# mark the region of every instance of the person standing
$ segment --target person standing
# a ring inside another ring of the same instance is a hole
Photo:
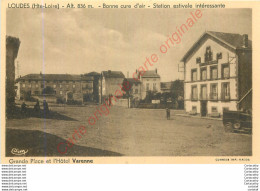
[[[34,110],[37,114],[40,110],[39,100],[37,98],[37,101],[35,105],[34,106]]]
[[[49,111],[48,104],[46,100],[43,101],[43,106],[44,112],[49,113]]]
[[[27,106],[24,101],[21,106],[21,112],[22,114],[26,114],[27,112]]]
[[[168,108],[166,108],[166,112],[167,120],[170,120],[170,109]]]

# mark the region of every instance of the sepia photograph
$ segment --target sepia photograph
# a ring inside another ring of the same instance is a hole
[[[164,156],[171,157],[248,157],[253,156],[252,139],[254,128],[252,124],[252,99],[253,95],[252,84],[252,9],[247,8],[207,9],[100,9],[11,9],[6,9],[6,19],[5,114],[5,150],[5,157],[156,157]]]

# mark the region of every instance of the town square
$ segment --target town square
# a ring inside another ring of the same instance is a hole
[[[254,130],[252,126],[252,26],[251,11],[246,9],[225,11],[219,11],[230,20],[225,21],[224,16],[219,18],[210,10],[147,10],[143,11],[122,9],[118,10],[106,9],[101,12],[94,10],[61,11],[58,17],[53,10],[40,11],[8,10],[7,16],[6,54],[5,135],[5,153],[7,157],[54,156],[198,156],[252,156],[252,137]],[[20,21],[20,14],[25,18],[26,26]],[[214,23],[220,19],[224,20],[218,27]],[[236,28],[227,27],[236,21]],[[227,17],[231,13],[237,16],[233,18]],[[57,16],[55,23],[52,18]],[[65,23],[71,24],[65,27]]]

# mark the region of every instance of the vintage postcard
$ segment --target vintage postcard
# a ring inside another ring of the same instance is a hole
[[[251,163],[260,163],[259,96],[259,40],[260,2],[201,2],[121,1],[25,1],[20,2],[4,0],[1,6],[1,152],[1,162],[10,164],[67,163],[75,164],[84,163]]]

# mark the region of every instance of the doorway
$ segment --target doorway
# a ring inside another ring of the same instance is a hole
[[[206,116],[207,114],[207,101],[201,101],[201,116]]]

